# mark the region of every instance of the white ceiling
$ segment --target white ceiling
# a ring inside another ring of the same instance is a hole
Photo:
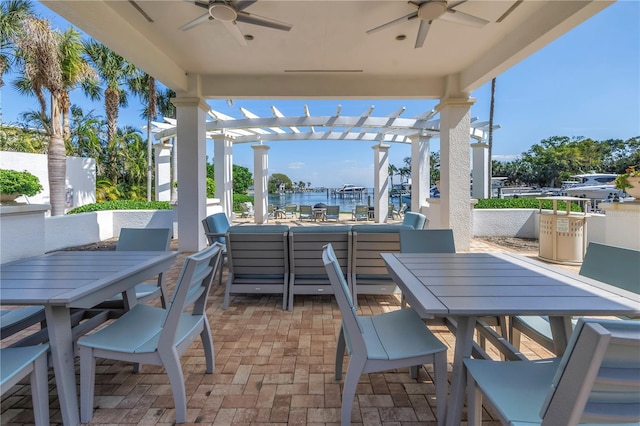
[[[159,1],[139,0],[135,2],[154,22],[148,22],[131,1],[42,1],[45,5],[96,39],[102,42],[183,96],[197,96],[205,98],[434,98],[467,94],[609,5],[607,0],[586,1],[524,0],[503,22],[496,22],[517,0],[486,1],[470,0],[457,6],[456,10],[490,21],[482,29],[438,19],[433,22],[423,47],[414,49],[420,19],[405,21],[371,34],[365,31],[417,10],[405,1],[333,0],[260,0],[246,8],[247,12],[292,24],[292,29],[288,32],[242,23],[237,24],[244,35],[251,35],[255,38],[242,47],[221,22],[209,21],[187,31],[180,31],[179,27],[207,12],[189,1],[169,0]],[[406,40],[395,40],[398,35],[406,35]]]

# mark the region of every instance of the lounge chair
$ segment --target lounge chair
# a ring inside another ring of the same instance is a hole
[[[428,363],[434,365],[438,424],[443,425],[445,420],[447,391],[447,347],[431,333],[417,313],[412,308],[402,309],[371,316],[358,316],[347,282],[342,273],[342,269],[333,251],[331,244],[327,244],[323,251],[322,258],[342,315],[342,326],[339,333],[336,349],[335,370],[335,380],[342,379],[342,365],[346,349],[350,357],[343,389],[341,413],[341,425],[350,425],[352,407],[359,379],[362,374],[409,367],[413,376],[417,376],[417,370],[413,367]]]
[[[285,205],[284,215],[285,219],[289,218],[296,219],[297,217],[297,212],[298,208],[297,204],[289,204]]]
[[[293,310],[294,302],[294,295],[324,295],[334,293],[322,261],[322,251],[324,246],[330,242],[333,246],[344,277],[350,282],[351,264],[351,225],[325,225],[324,226],[302,227],[290,227],[289,232],[289,260],[290,266],[289,293],[289,310]]]
[[[369,207],[366,205],[356,205],[355,208],[352,213],[352,219],[356,221],[363,220],[368,220],[369,218]]]
[[[304,219],[313,220],[314,216],[313,209],[311,205],[300,205],[299,217],[301,220]]]
[[[230,227],[227,236],[227,246],[229,275],[227,280],[223,305],[223,310],[229,306],[230,294],[270,294],[277,293],[282,294],[283,311],[287,309],[288,280],[289,276],[288,242],[287,238],[289,227],[284,225],[270,225],[266,226],[254,225]]]
[[[253,204],[250,202],[246,202],[241,204],[241,216],[242,218],[246,218],[254,216],[254,211]]]
[[[325,220],[335,220],[340,223],[340,206],[336,205],[330,205],[326,207]]]
[[[396,217],[401,217],[400,211],[396,209],[395,205],[391,204],[390,204],[388,208],[388,218],[393,219],[398,218]]]
[[[379,254],[383,252],[400,252],[399,236],[400,226],[389,224],[357,224],[352,226],[352,267],[351,284],[354,303],[357,307],[359,294],[392,294],[399,291],[393,279],[389,276],[386,264]]]
[[[0,349],[0,395],[4,395],[8,390],[24,378],[28,376],[30,381],[32,397],[35,426],[44,426],[50,424],[49,411],[48,384],[48,375],[47,354],[49,347],[48,343],[43,345],[29,346],[13,348],[4,348]]]
[[[634,321],[579,319],[563,356],[558,358],[543,360],[507,362],[473,359],[464,359],[468,375],[468,425],[480,425],[482,420],[482,397],[486,399],[495,410],[502,424],[517,425],[571,425],[595,423],[600,424],[640,424],[640,356],[640,322]]]
[[[181,271],[168,310],[144,304],[138,304],[121,317],[100,330],[79,340],[80,366],[81,421],[88,424],[93,416],[96,367],[96,358],[113,359],[137,363],[163,366],[167,373],[173,394],[177,423],[184,423],[187,418],[186,392],[180,357],[199,335],[205,353],[206,373],[211,374],[214,370],[214,351],[210,328],[206,314],[208,294],[222,253],[222,247],[218,242],[213,245],[187,258]]]
[[[227,257],[227,253],[225,237],[226,233],[230,226],[229,220],[224,212],[215,213],[206,217],[202,222],[209,245],[213,245],[216,241],[223,245],[223,255],[220,259],[221,265],[219,265],[219,285],[222,285],[223,266],[226,262]]]
[[[411,227],[414,229],[421,229],[425,228],[428,221],[425,215],[415,212],[405,212],[402,225]]]

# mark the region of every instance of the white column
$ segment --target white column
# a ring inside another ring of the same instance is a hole
[[[420,212],[420,207],[426,203],[426,198],[429,197],[430,183],[430,136],[422,135],[414,135],[410,136],[411,144],[411,211]]]
[[[389,145],[378,144],[373,146],[374,156],[374,219],[375,223],[386,223],[388,215],[389,195],[389,184],[388,163],[389,165],[388,155]]]
[[[232,219],[233,209],[233,188],[232,171],[233,167],[232,148],[232,138],[226,135],[222,135],[214,138],[214,178],[216,182],[216,196],[220,201],[222,209],[230,220]]]
[[[470,158],[469,145],[470,123],[470,109],[475,100],[468,97],[462,98],[450,98],[442,99],[440,104],[436,108],[440,113],[440,183],[441,187],[440,200],[440,221],[439,228],[451,228],[453,231],[457,250],[468,250],[473,231],[470,192]]]
[[[172,98],[172,103],[176,106],[177,120],[176,132],[181,141],[179,150],[178,165],[178,196],[177,213],[179,244],[179,251],[194,252],[198,251],[206,246],[206,241],[202,227],[201,221],[206,215],[206,113],[210,107],[200,98],[196,97]]]
[[[156,180],[155,185],[155,201],[171,201],[171,145],[164,142],[154,145],[155,163],[156,168],[155,173]]]
[[[472,175],[473,179],[472,192],[472,197],[478,199],[485,198],[489,198],[489,192],[490,182],[488,185],[487,181],[492,181],[488,175],[488,144],[483,142],[479,142],[471,144],[472,152]]]
[[[173,153],[172,160],[172,167],[173,171],[172,180],[172,184],[176,183],[178,178],[177,173],[177,157],[178,159],[177,150],[177,137],[174,136],[172,139],[172,149]],[[171,192],[171,201],[174,205],[177,201],[177,188],[172,185]]]
[[[268,219],[267,202],[268,204],[268,154],[269,146],[263,145],[253,145],[252,147],[254,151],[254,219],[256,223],[261,224],[266,223]]]

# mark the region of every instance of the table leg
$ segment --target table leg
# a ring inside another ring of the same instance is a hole
[[[51,306],[45,306],[45,313],[52,356],[52,360],[58,396],[64,425],[72,425],[74,426],[79,424],[79,412],[75,378],[74,355],[71,322],[70,309],[65,307]]]
[[[463,363],[463,358],[469,358],[472,351],[474,330],[476,321],[476,317],[455,317],[457,324],[451,384],[450,393],[447,410],[446,426],[460,426],[462,414],[466,389],[466,370]]]
[[[549,320],[553,339],[554,351],[557,356],[562,356],[567,346],[568,342],[573,330],[572,329],[571,317],[565,316],[566,317],[550,316]]]

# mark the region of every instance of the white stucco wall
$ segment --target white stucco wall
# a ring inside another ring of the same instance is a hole
[[[5,263],[24,258],[40,255],[45,253],[45,247],[43,243],[45,231],[44,226],[44,218],[45,212],[51,207],[48,205],[24,205],[0,206],[0,263]]]
[[[474,237],[514,236],[521,238],[539,238],[538,226],[537,209],[474,209],[473,222]]]
[[[67,169],[66,183],[70,202],[66,207],[71,208],[95,202],[96,167],[94,158],[67,157],[66,165]],[[43,154],[34,154],[4,151],[0,151],[0,168],[21,171],[28,171],[38,177],[43,188],[41,192],[31,197],[18,197],[16,201],[31,204],[49,204],[49,189],[47,156]]]

